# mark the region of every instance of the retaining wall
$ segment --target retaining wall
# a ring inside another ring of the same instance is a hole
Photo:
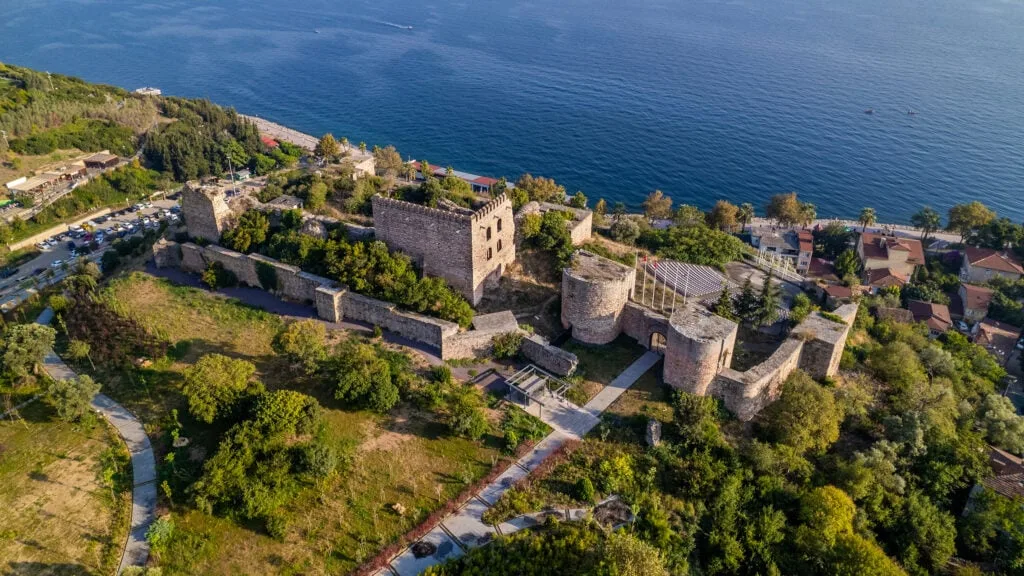
[[[760,364],[744,372],[739,372],[728,367],[719,373],[708,388],[708,394],[723,400],[726,407],[742,421],[749,421],[766,406],[777,399],[781,392],[782,385],[791,373],[798,368],[805,342],[797,339],[787,339],[770,357]]]
[[[578,359],[576,355],[552,345],[539,335],[529,335],[522,340],[521,354],[535,364],[558,376],[567,376],[572,374],[578,366]]]
[[[444,339],[458,334],[459,326],[454,323],[401,310],[397,305],[346,291],[341,298],[342,315],[345,319],[365,322],[428,345],[443,351]]]

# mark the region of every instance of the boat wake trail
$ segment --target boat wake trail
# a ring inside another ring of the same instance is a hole
[[[391,22],[379,20],[374,20],[373,22],[381,25],[403,30],[413,30],[413,26],[409,25],[403,25]]]

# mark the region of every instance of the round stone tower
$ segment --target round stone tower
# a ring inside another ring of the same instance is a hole
[[[721,371],[730,365],[738,329],[737,324],[714,314],[701,306],[691,304],[675,312],[670,318],[665,353],[663,378],[665,382],[674,387],[693,394],[706,395],[710,384]]]
[[[581,342],[592,344],[605,344],[614,340],[620,333],[620,316],[634,289],[635,273],[633,268],[580,249],[575,253],[570,266],[563,270],[561,316],[563,327],[572,329],[572,337]]]

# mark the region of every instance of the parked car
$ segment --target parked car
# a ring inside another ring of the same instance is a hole
[[[44,267],[40,267],[33,270],[32,275],[35,276],[41,274],[47,270]]]
[[[63,260],[57,259],[59,260],[55,260],[50,264],[51,268],[57,268],[64,264]]]
[[[967,333],[970,331],[970,327],[962,320],[960,320],[956,322],[956,326],[959,331],[963,333]]]
[[[1017,342],[1016,347],[1019,350],[1024,350],[1024,338],[1023,338]]]
[[[35,247],[41,251],[48,251],[50,250],[50,246],[47,242],[43,241],[36,244]]]

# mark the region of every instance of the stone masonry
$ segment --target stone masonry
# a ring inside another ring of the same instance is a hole
[[[182,188],[181,199],[182,213],[189,236],[195,239],[202,239],[212,243],[219,243],[222,233],[228,228],[228,222],[232,216],[232,212],[227,204],[225,193],[220,187],[204,185],[194,182],[189,182]]]
[[[735,323],[714,314],[702,306],[691,303],[676,311],[667,319],[628,301],[632,277],[627,291],[625,273],[631,270],[607,259],[578,250],[571,266],[563,271],[562,321],[565,328],[572,328],[573,337],[585,343],[600,344],[611,342],[621,333],[629,335],[646,347],[652,346],[652,334],[666,335],[663,379],[667,384],[693,394],[713,396],[720,399],[741,420],[748,421],[779,396],[783,382],[798,367],[817,379],[829,378],[837,373],[847,337],[857,312],[857,305],[841,306],[832,316],[814,313],[802,322],[768,359],[744,372],[733,370],[731,364],[738,328]],[[616,265],[626,269],[613,275]]]
[[[471,213],[433,208],[377,195],[372,198],[373,215],[376,238],[384,242],[389,248],[409,255],[422,269],[424,274],[443,278],[474,305],[480,303],[486,286],[496,285],[504,270],[515,261],[514,233],[515,227],[511,202],[504,193]]]

